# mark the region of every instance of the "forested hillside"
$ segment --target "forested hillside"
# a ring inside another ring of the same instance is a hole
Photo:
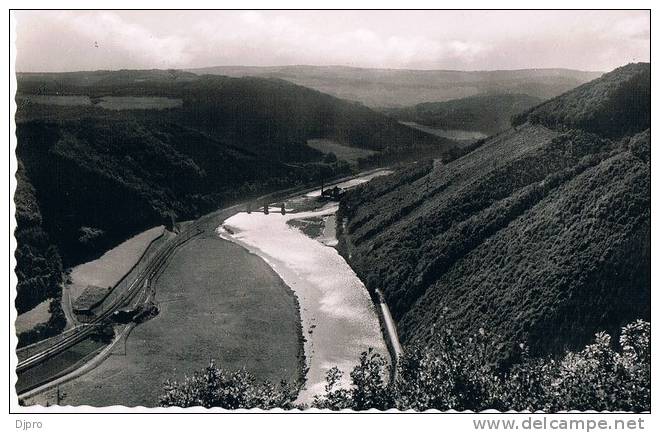
[[[110,119],[85,118],[79,121],[47,122],[33,121],[19,124],[17,132],[19,143],[17,153],[20,161],[24,164],[39,195],[39,205],[46,216],[43,224],[61,250],[68,265],[92,256],[97,252],[108,248],[124,237],[152,225],[166,222],[170,214],[178,218],[191,218],[211,209],[216,204],[261,191],[286,186],[291,182],[305,180],[303,171],[251,155],[201,134],[173,124]]]
[[[513,123],[517,125],[526,122],[545,125],[549,127],[559,129],[576,128],[597,133],[609,137],[619,137],[650,128],[651,109],[650,90],[650,63],[637,63],[628,65],[617,69],[592,82],[585,84],[566,94],[548,101],[514,117]]]
[[[18,278],[16,306],[19,313],[25,312],[45,299],[56,297],[59,293],[59,284],[61,280],[62,264],[58,251],[53,245],[48,235],[42,228],[43,219],[33,186],[27,177],[23,164],[19,162],[16,174],[17,186],[15,194],[16,216],[17,227],[15,233],[17,244],[15,256],[17,261],[16,272]]]
[[[491,135],[511,127],[510,121],[511,117],[539,104],[543,100],[539,98],[523,94],[495,94],[493,95],[481,95],[442,102],[433,102],[418,104],[414,106],[385,110],[387,114],[401,121],[412,122],[441,129],[450,129],[476,131]]]
[[[20,165],[17,194],[18,243],[19,311],[24,311],[59,292],[61,261],[66,268],[94,257],[143,229],[176,219],[190,219],[221,206],[278,189],[292,187],[351,172],[347,162],[330,158],[305,144],[309,138],[328,138],[346,145],[378,151],[372,163],[400,161],[424,155],[439,157],[450,153],[454,143],[398,124],[395,120],[362,106],[279,80],[202,76],[176,71],[102,71],[65,74],[18,74],[17,157]]]
[[[404,344],[433,342],[434,326],[442,317],[459,333],[472,336],[482,328],[492,331],[500,346],[493,357],[503,361],[512,361],[525,343],[536,356],[583,346],[596,331],[605,330],[616,335],[622,325],[637,318],[650,319],[650,133],[648,127],[649,65],[629,65],[529,111],[529,121],[496,136],[463,157],[445,165],[417,164],[396,175],[376,180],[348,194],[339,209],[345,219],[341,249],[370,289],[381,288],[392,311]],[[620,119],[622,112],[639,113],[639,117]],[[551,120],[542,116],[551,107]],[[613,123],[599,123],[608,117]]]
[[[25,77],[19,73],[18,88],[19,95],[83,95],[96,102],[104,97],[131,96],[153,96],[182,99],[182,106],[170,110],[109,113],[96,105],[78,106],[48,106],[28,103],[17,115],[18,119],[77,117],[85,114],[97,117],[136,117],[170,121],[211,134],[215,138],[223,138],[245,149],[269,152],[269,156],[285,160],[307,158],[311,155],[318,157],[318,153],[304,145],[309,138],[328,138],[350,146],[382,151],[396,159],[409,154],[411,149],[435,151],[445,150],[453,146],[452,142],[399,124],[394,120],[359,104],[346,101],[281,80],[258,78],[233,78],[218,76],[202,76],[192,80],[188,77],[168,79],[160,74],[148,81],[139,71],[118,71],[119,77],[128,77],[123,80],[113,75],[97,77],[97,73],[84,73],[75,81],[67,74],[54,74],[56,78],[51,78],[38,81],[31,74]]]

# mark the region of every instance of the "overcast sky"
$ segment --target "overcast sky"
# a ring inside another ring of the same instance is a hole
[[[649,13],[645,11],[358,11],[224,11],[83,12],[44,11],[40,12],[16,12],[17,71],[63,71],[132,68],[187,68],[223,65],[249,65],[260,66],[302,64],[392,68],[480,70],[559,67],[585,70],[606,71],[633,61],[649,61],[650,29]]]

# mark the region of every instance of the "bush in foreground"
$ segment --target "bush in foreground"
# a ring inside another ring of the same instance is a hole
[[[227,371],[217,367],[212,360],[207,368],[200,372],[196,372],[190,377],[185,377],[184,382],[167,381],[164,386],[164,392],[159,401],[160,406],[168,407],[170,406],[189,407],[201,406],[207,408],[217,407],[229,409],[250,408],[260,408],[265,409],[278,408],[293,409],[292,401],[296,398],[298,390],[282,382],[279,387],[275,386],[268,382],[258,382],[256,378],[244,369],[236,371]]]
[[[615,351],[608,333],[597,333],[594,342],[578,352],[567,352],[562,358],[530,358],[525,347],[520,347],[520,361],[504,372],[491,361],[493,352],[498,350],[496,340],[483,330],[466,341],[458,340],[447,327],[437,334],[436,350],[430,351],[417,347],[408,349],[398,364],[395,380],[387,383],[382,380],[391,371],[379,354],[363,354],[358,366],[351,372],[351,388],[333,390],[341,371],[329,371],[326,394],[315,399],[314,406],[333,410],[350,409],[358,410],[396,408],[402,410],[467,410],[480,411],[485,409],[554,412],[571,410],[650,411],[650,323],[639,320],[624,327],[619,340],[620,349]]]
[[[325,394],[314,397],[312,407],[333,410],[349,409],[358,410],[395,408],[402,410],[499,410],[559,412],[569,410],[626,411],[641,412],[650,410],[650,323],[639,320],[622,328],[618,348],[614,347],[607,333],[597,333],[594,342],[578,352],[567,352],[562,358],[529,358],[525,345],[520,345],[520,361],[505,370],[491,361],[493,351],[499,350],[497,340],[483,330],[466,340],[456,338],[448,327],[436,333],[437,341],[432,351],[419,347],[410,347],[400,360],[394,376],[386,360],[381,355],[371,351],[363,353],[358,364],[350,374],[350,387],[340,387],[342,372],[335,367],[328,371]],[[292,408],[297,391],[285,385],[275,387],[267,383],[259,383],[246,371],[226,372],[211,364],[208,368],[181,383],[167,381],[161,406],[244,408]]]

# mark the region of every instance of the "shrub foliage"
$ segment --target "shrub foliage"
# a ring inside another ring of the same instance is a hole
[[[199,406],[207,408],[217,407],[229,409],[250,408],[260,408],[264,409],[279,408],[292,408],[292,403],[297,394],[297,389],[282,382],[278,387],[266,381],[261,383],[250,373],[245,370],[227,371],[217,367],[212,360],[207,368],[186,378],[182,382],[172,381],[165,382],[164,393],[158,402],[162,406],[194,407]]]
[[[439,327],[434,334],[435,344],[427,347],[417,346],[407,347],[392,376],[391,366],[383,356],[370,350],[362,354],[358,363],[350,373],[350,386],[340,386],[343,373],[335,367],[328,371],[325,393],[314,398],[312,406],[319,409],[344,410],[393,409],[423,411],[432,409],[466,411],[500,410],[557,412],[570,410],[623,411],[641,412],[650,410],[650,323],[638,320],[622,328],[616,349],[608,333],[598,332],[591,343],[580,351],[568,352],[553,358],[531,358],[525,346],[521,346],[519,361],[505,370],[490,360],[490,352],[498,350],[497,339],[483,329],[466,339],[458,338],[449,327]],[[167,381],[160,402],[161,406],[243,408],[292,408],[296,393],[294,389],[285,385],[278,387],[256,381],[254,377],[245,371],[226,372],[211,363],[205,370],[185,379],[182,383]]]

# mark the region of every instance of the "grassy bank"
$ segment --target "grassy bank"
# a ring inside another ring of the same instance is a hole
[[[86,286],[110,287],[115,285],[139,262],[149,245],[163,233],[163,226],[157,226],[128,239],[107,252],[97,259],[77,266],[72,269],[70,275],[71,283],[68,287],[74,300],[82,293]]]

